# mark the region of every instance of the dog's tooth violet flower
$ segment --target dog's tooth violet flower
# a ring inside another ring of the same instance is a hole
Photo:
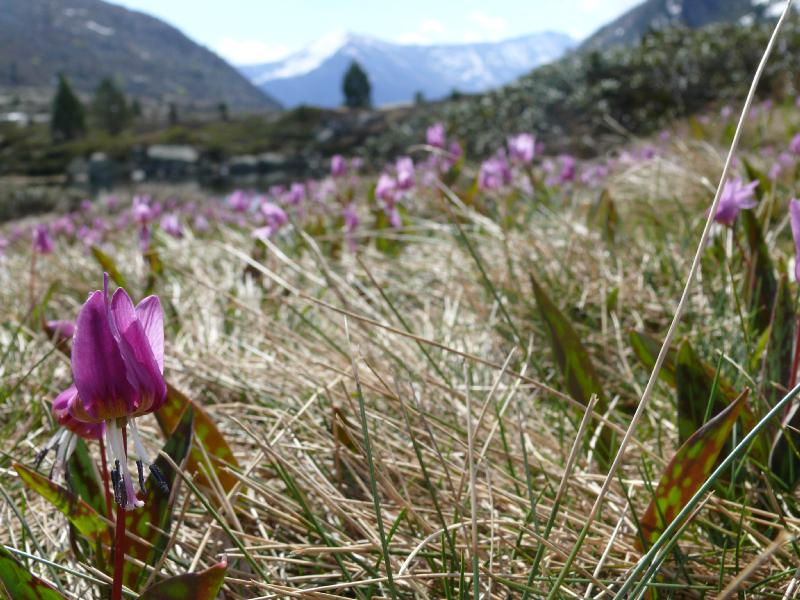
[[[798,282],[800,282],[800,200],[792,199],[789,206],[790,214],[790,224],[795,246],[795,277]]]
[[[740,177],[729,180],[725,182],[714,219],[719,223],[725,225],[730,225],[735,221],[738,214],[741,209],[749,209],[757,206],[757,202],[754,197],[755,188],[759,185],[757,180],[745,185]]]
[[[110,300],[108,296],[108,276],[104,275],[104,291],[98,290],[92,293],[78,314],[71,358],[75,392],[68,400],[69,414],[82,424],[105,424],[106,446],[112,467],[111,477],[116,503],[128,510],[143,504],[136,496],[127,462],[126,432],[131,433],[138,472],[139,487],[144,491],[144,466],[148,467],[163,491],[167,485],[158,470],[146,456],[134,418],[157,410],[165,402],[166,384],[163,376],[164,352],[163,313],[158,296],[147,297],[135,306],[124,288],[117,289]]]

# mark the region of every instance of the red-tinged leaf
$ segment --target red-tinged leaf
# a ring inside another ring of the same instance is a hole
[[[173,490],[177,479],[177,473],[161,455],[154,461],[169,487],[170,493],[165,494],[158,487],[151,474],[146,481],[146,494],[141,498],[144,502],[144,507],[126,512],[126,530],[142,540],[127,538],[125,554],[141,561],[145,564],[152,565],[159,560],[166,548],[171,525],[174,502]],[[183,464],[189,453],[192,437],[193,410],[187,410],[183,415],[177,427],[172,433],[163,448],[163,452],[169,456],[179,466]],[[126,561],[123,576],[123,582],[132,589],[137,590],[148,573],[130,561]]]
[[[0,597],[15,600],[65,600],[64,596],[42,580],[28,572],[23,566],[10,552],[0,545]]]
[[[98,512],[82,500],[65,488],[53,482],[46,477],[23,465],[14,462],[13,466],[23,482],[28,488],[40,495],[53,505],[58,511],[64,514],[81,535],[94,544],[99,542],[108,546],[111,542],[111,529]]]
[[[634,353],[641,363],[651,372],[654,367],[662,344],[655,338],[647,333],[634,330],[629,331],[629,340]],[[669,347],[666,357],[659,372],[659,377],[666,383],[672,387],[676,387],[675,373],[677,353],[673,347]]]
[[[749,390],[746,389],[739,397],[719,414],[694,433],[680,447],[666,468],[659,482],[654,496],[640,521],[641,533],[646,545],[654,543],[705,481],[712,471],[736,421],[745,405]],[[641,539],[637,543],[637,547],[644,551]]]
[[[139,600],[214,600],[223,584],[228,562],[224,561],[197,573],[189,573],[164,580],[150,587],[140,595]]]
[[[593,394],[598,396],[596,411],[603,415],[607,409],[607,402],[589,355],[569,321],[547,295],[531,274],[530,278],[539,310],[549,331],[554,358],[562,374],[571,397],[587,406]],[[602,461],[609,461],[614,454],[614,445],[612,433],[609,428],[604,428],[597,443],[598,458]]]
[[[765,392],[771,406],[776,404],[789,388],[790,383],[796,318],[794,308],[794,302],[786,275],[784,273],[780,278],[771,317],[769,339],[766,351],[765,364],[765,375],[766,381]]]
[[[180,421],[187,408],[192,407],[194,415],[194,432],[196,444],[202,444],[207,453],[221,485],[226,492],[233,488],[237,479],[221,467],[226,465],[238,469],[238,463],[229,445],[212,420],[202,408],[173,386],[168,384],[168,392],[166,402],[155,414],[162,431],[167,435],[172,432]],[[197,482],[201,485],[208,485],[207,481],[197,465],[206,463],[202,452],[199,448],[192,448],[188,465],[188,469],[197,475]]]

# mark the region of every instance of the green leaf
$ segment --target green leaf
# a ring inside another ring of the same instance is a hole
[[[725,399],[718,381],[712,397],[712,390],[714,386],[714,377],[708,373],[703,362],[697,355],[689,342],[685,339],[680,345],[677,353],[676,364],[677,411],[679,439],[681,443],[686,440],[705,423],[707,414],[709,418],[722,412],[728,403]],[[711,407],[708,413],[710,401]]]
[[[619,224],[619,216],[615,204],[606,188],[599,195],[597,200],[592,206],[587,217],[587,225],[593,228],[599,229],[605,241],[612,244],[615,241],[617,229]]]
[[[763,237],[761,225],[752,210],[741,210],[740,215],[750,249],[750,266],[747,279],[746,296],[749,311],[753,314],[753,322],[759,334],[769,327],[772,311],[777,293],[777,283],[768,247]]]
[[[166,494],[160,491],[151,473],[146,482],[146,492],[143,498],[144,506],[138,509],[125,512],[126,530],[142,540],[127,538],[125,552],[129,556],[138,559],[149,566],[155,564],[162,556],[167,544],[172,517],[174,501],[173,489],[178,475],[166,459],[159,455],[155,462],[171,492]],[[192,438],[193,411],[190,409],[185,411],[177,427],[172,433],[163,448],[163,452],[169,456],[179,467],[188,456]],[[123,582],[132,589],[137,589],[148,573],[130,561],[126,561],[123,576]]]
[[[571,324],[538,284],[534,277],[529,275],[538,307],[550,334],[551,346],[555,361],[561,371],[570,395],[576,400],[587,406],[593,394],[598,396],[596,411],[603,415],[609,406],[588,353]],[[611,429],[604,428],[597,445],[598,455],[602,462],[610,459],[614,452],[614,445]],[[587,439],[592,437],[588,434]]]
[[[111,529],[96,510],[66,489],[33,470],[15,462],[13,466],[23,482],[28,488],[40,495],[48,501],[72,523],[81,535],[94,544],[98,542],[109,546],[111,542]]]
[[[70,490],[89,505],[99,514],[108,516],[105,496],[102,488],[101,479],[96,466],[83,439],[77,438],[75,449],[68,462],[67,475],[67,483]]]
[[[184,574],[164,580],[150,587],[140,595],[139,600],[214,600],[223,584],[228,562],[223,561],[200,572]]]
[[[660,480],[653,497],[640,521],[640,527],[644,543],[637,539],[637,547],[644,551],[644,546],[654,543],[665,529],[675,518],[704,482],[713,469],[736,421],[745,404],[749,390],[746,389],[741,395],[718,415],[692,434],[680,447],[666,468]]]
[[[800,480],[800,404],[795,403],[784,419],[782,428],[776,433],[772,444],[768,463],[770,470],[788,491],[793,491]]]
[[[0,544],[0,597],[5,597],[14,600],[65,600],[64,596],[42,580],[28,572],[14,556]]]
[[[793,301],[791,295],[786,275],[782,275],[778,283],[778,288],[772,313],[769,339],[766,356],[764,390],[771,406],[775,405],[789,388],[790,383],[796,320]]]
[[[634,353],[642,364],[651,372],[655,366],[657,357],[662,345],[657,339],[644,332],[632,330],[629,333],[629,340]],[[659,372],[659,377],[666,383],[672,387],[676,387],[675,373],[677,353],[673,347],[670,347],[661,368]]]
[[[157,420],[163,432],[168,436],[173,432],[188,408],[192,407],[194,416],[193,428],[196,441],[202,444],[207,453],[221,485],[226,492],[230,491],[238,480],[222,468],[226,465],[238,469],[239,465],[229,445],[207,413],[197,404],[173,386],[168,384],[167,398],[164,404],[155,414]],[[209,483],[198,468],[198,464],[205,464],[202,452],[199,448],[193,447],[188,465],[189,470],[197,475],[197,482],[202,485],[208,485]]]
[[[113,281],[120,287],[128,289],[125,280],[125,279],[117,268],[117,267],[114,261],[98,247],[93,245],[91,247],[91,251],[96,260]]]

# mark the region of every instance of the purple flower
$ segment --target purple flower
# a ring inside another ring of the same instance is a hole
[[[796,155],[800,155],[800,133],[797,133],[792,139],[789,144],[789,148],[792,153]]]
[[[564,183],[574,181],[576,174],[576,161],[574,157],[570,155],[561,155],[561,170],[559,176],[559,182]]]
[[[796,199],[791,199],[789,208],[790,216],[790,224],[795,246],[795,280],[800,282],[800,201]]]
[[[155,216],[154,212],[150,205],[149,197],[144,196],[134,196],[131,211],[133,217],[138,224],[144,225],[152,221]]]
[[[253,237],[258,239],[265,240],[269,238],[288,222],[288,217],[284,210],[278,205],[268,202],[264,202],[261,206],[261,210],[266,224],[262,227],[255,229],[252,233]]]
[[[229,208],[235,212],[244,212],[248,210],[251,204],[251,200],[248,194],[241,190],[236,190],[227,197],[226,202]]]
[[[375,197],[387,203],[392,204],[396,203],[398,190],[397,181],[389,175],[383,172],[380,176],[376,185],[375,192]]]
[[[400,228],[402,225],[402,219],[398,209],[396,205],[392,205],[385,208],[385,212],[388,218],[390,226],[396,229]]]
[[[77,420],[69,413],[69,404],[76,401],[77,393],[76,385],[72,385],[57,396],[53,402],[52,409],[53,414],[58,424],[68,432],[87,440],[99,440],[103,437],[105,430],[105,422],[93,423],[88,423]],[[63,440],[62,443],[66,443],[67,449],[71,445],[69,440]],[[67,461],[71,452],[68,449],[65,458]]]
[[[444,149],[446,141],[446,135],[444,125],[440,122],[428,127],[426,134],[426,140],[428,145],[438,148]]]
[[[197,214],[193,220],[193,229],[197,232],[201,233],[206,232],[210,229],[210,224],[206,217],[202,214]]]
[[[347,165],[345,160],[342,155],[337,154],[332,157],[331,162],[331,175],[336,178],[340,177],[344,177],[347,173]]]
[[[342,214],[344,221],[345,229],[348,234],[354,232],[360,224],[360,219],[355,208],[355,204],[351,202],[343,209]]]
[[[45,330],[50,337],[57,343],[65,342],[71,340],[75,332],[75,324],[69,320],[51,320],[46,322],[45,326]]]
[[[299,205],[306,196],[306,188],[302,183],[294,182],[291,185],[288,191],[283,196],[284,203],[291,205]]]
[[[534,158],[535,152],[535,139],[533,135],[529,133],[521,133],[508,139],[509,156],[512,161],[521,164],[530,164]]]
[[[54,244],[47,226],[40,224],[35,226],[32,233],[33,237],[33,248],[35,252],[42,254],[48,254],[53,252],[54,248]]]
[[[480,168],[478,179],[478,186],[482,191],[496,190],[510,183],[512,176],[510,168],[505,156],[503,153],[499,153],[483,162]]]
[[[718,223],[725,225],[729,225],[733,223],[741,209],[749,209],[755,207],[757,203],[754,198],[754,193],[755,189],[758,185],[758,181],[754,181],[744,186],[742,179],[738,177],[726,181],[723,187],[717,211],[714,218]]]
[[[409,157],[399,157],[396,163],[397,179],[397,185],[400,190],[407,190],[411,188],[415,185],[415,172],[413,160]]]
[[[162,230],[169,235],[179,239],[183,237],[183,229],[177,215],[173,213],[168,213],[162,217],[160,224]]]
[[[105,424],[105,433],[113,467],[111,475],[117,503],[127,510],[143,505],[136,497],[127,463],[127,453],[120,428],[128,426],[135,446],[140,487],[144,484],[143,467],[147,464],[162,488],[166,485],[142,448],[135,422],[136,417],[155,411],[163,405],[167,390],[163,375],[164,359],[164,340],[163,313],[158,296],[148,296],[135,307],[125,289],[117,289],[110,300],[108,296],[108,274],[104,278],[104,289],[93,292],[78,314],[71,359],[75,393],[66,390],[69,414],[79,422],[87,424]]]

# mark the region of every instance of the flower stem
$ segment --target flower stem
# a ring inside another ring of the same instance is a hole
[[[112,499],[110,491],[110,486],[105,445],[102,437],[98,440],[101,458],[101,470],[103,481],[104,494],[106,503],[107,515],[110,520],[113,516],[113,508]]]
[[[116,517],[114,555],[114,565],[112,589],[111,600],[122,600],[122,586],[124,563],[125,529],[125,510],[123,506],[117,504]],[[126,458],[127,456],[127,441],[126,428],[122,426],[123,446]]]

